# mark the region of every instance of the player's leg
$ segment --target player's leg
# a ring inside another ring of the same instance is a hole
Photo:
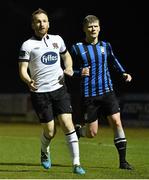
[[[120,166],[118,166],[122,169],[132,169],[132,167],[127,163],[126,158],[126,154],[127,142],[124,131],[122,125],[120,117],[120,110],[118,101],[114,93],[110,93],[106,95],[105,96],[103,99],[103,105],[104,113],[108,120],[113,130],[114,134],[114,143],[118,151],[119,157],[119,162]]]
[[[38,117],[42,127],[41,140],[41,165],[46,169],[50,168],[51,167],[50,152],[50,144],[51,140],[54,136],[56,132],[54,131],[56,131],[53,118],[54,120],[52,105],[50,98],[50,93],[31,93],[31,98],[33,106]]]
[[[95,122],[87,123],[83,126],[82,126],[78,124],[75,125],[75,128],[78,138],[83,137],[93,138],[97,135],[98,131],[98,120],[93,121]]]
[[[85,174],[85,170],[80,166],[80,159],[79,144],[77,135],[75,130],[74,127],[72,120],[72,115],[69,113],[65,113],[67,114],[62,114],[58,116],[59,122],[64,132],[69,148],[72,158],[73,170],[74,173],[81,174]]]
[[[114,143],[118,151],[119,157],[119,165],[120,163],[119,167],[122,169],[126,169],[131,170],[132,168],[132,167],[126,160],[126,156],[127,142],[124,131],[122,125],[120,117],[120,113],[119,112],[112,115],[107,117],[112,128],[114,133]]]
[[[85,173],[84,169],[80,166],[80,160],[79,145],[78,138],[75,131],[74,125],[72,119],[72,108],[71,104],[70,95],[66,92],[66,88],[64,87],[62,88],[61,88],[53,94],[54,104],[54,111],[65,135],[67,143],[68,143],[72,158],[73,168],[73,172],[79,174],[85,174]]]
[[[45,169],[49,169],[51,166],[50,151],[50,143],[54,136],[55,136],[56,130],[54,122],[54,120],[51,121],[47,123],[41,123],[43,131],[42,130],[41,139],[41,164]]]
[[[82,104],[82,112],[83,110],[84,117],[83,117],[85,125],[83,126],[82,126],[78,124],[75,125],[75,127],[77,134],[78,138],[83,137],[85,137],[92,138],[96,136],[98,132],[98,111],[99,105],[97,104],[98,98],[94,99],[96,98],[86,98]],[[96,100],[96,104],[95,102]]]

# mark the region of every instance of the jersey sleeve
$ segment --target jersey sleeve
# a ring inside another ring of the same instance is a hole
[[[20,62],[23,61],[29,61],[30,57],[30,53],[29,46],[27,45],[28,44],[24,42],[21,47],[19,53],[19,57],[18,58]]]
[[[57,36],[59,39],[58,40],[60,44],[60,54],[62,54],[66,52],[67,51],[65,43],[62,37],[58,35]]]
[[[108,42],[107,45],[107,49],[108,53],[107,53],[109,61],[110,61],[110,65],[112,62],[113,67],[119,72],[121,73],[125,73],[125,70],[118,60],[115,56],[113,52],[111,44]]]
[[[81,61],[79,56],[79,52],[77,50],[77,45],[72,45],[70,52],[71,56],[72,56],[73,64],[74,77],[81,77],[81,73],[82,69]]]

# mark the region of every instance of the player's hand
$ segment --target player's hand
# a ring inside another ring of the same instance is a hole
[[[87,67],[83,68],[82,69],[81,76],[90,76],[90,66]]]
[[[30,89],[30,90],[35,91],[37,90],[37,87],[35,86],[35,82],[36,81],[32,80],[28,83],[28,85]]]
[[[130,82],[132,80],[132,76],[130,74],[124,73],[123,74],[123,78],[124,78],[126,82]]]
[[[59,75],[58,81],[59,79],[59,84],[64,85],[65,80],[64,75],[64,74],[60,76]]]
[[[74,73],[72,68],[67,68],[64,70],[64,74],[68,75],[69,76],[73,76]]]

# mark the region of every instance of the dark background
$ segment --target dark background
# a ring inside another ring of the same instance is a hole
[[[52,1],[46,0],[41,1],[35,0],[26,1],[18,0],[5,0],[1,6],[1,19],[0,23],[1,41],[1,55],[0,59],[1,63],[0,78],[1,85],[0,89],[0,93],[20,93],[28,91],[26,86],[20,79],[18,73],[18,60],[19,49],[23,41],[30,38],[32,31],[30,25],[30,17],[32,12],[38,8],[42,8],[48,12],[51,24],[50,33],[54,34],[58,34],[62,36],[68,48],[70,48],[71,44],[79,40],[84,37],[81,24],[84,17],[89,14],[93,14],[99,17],[101,22],[101,26],[100,39],[105,40],[110,42],[113,48],[114,53],[119,60],[126,68],[128,72],[132,74],[133,80],[131,84],[125,84],[116,76],[114,76],[114,81],[116,81],[116,87],[120,92],[141,93],[146,93],[149,91],[148,80],[148,54],[149,50],[148,45],[148,33],[147,28],[148,24],[147,13],[147,7],[142,1],[135,3],[127,1],[118,1],[118,3],[114,1],[92,1],[87,4],[88,8],[82,6],[81,8],[77,2],[70,1],[70,4],[61,4],[65,6],[70,6],[67,8],[57,8],[56,5],[51,5]],[[74,84],[73,86],[74,92],[76,87]]]

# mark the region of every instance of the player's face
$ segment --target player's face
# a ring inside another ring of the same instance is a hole
[[[86,24],[84,27],[84,31],[86,35],[87,38],[90,39],[94,39],[98,38],[99,32],[100,32],[100,28],[98,20],[96,21],[95,21],[91,23]]]
[[[37,36],[42,37],[48,32],[49,27],[49,23],[47,15],[46,15],[42,13],[41,14],[37,14],[35,15],[32,23],[32,27],[34,31]]]

